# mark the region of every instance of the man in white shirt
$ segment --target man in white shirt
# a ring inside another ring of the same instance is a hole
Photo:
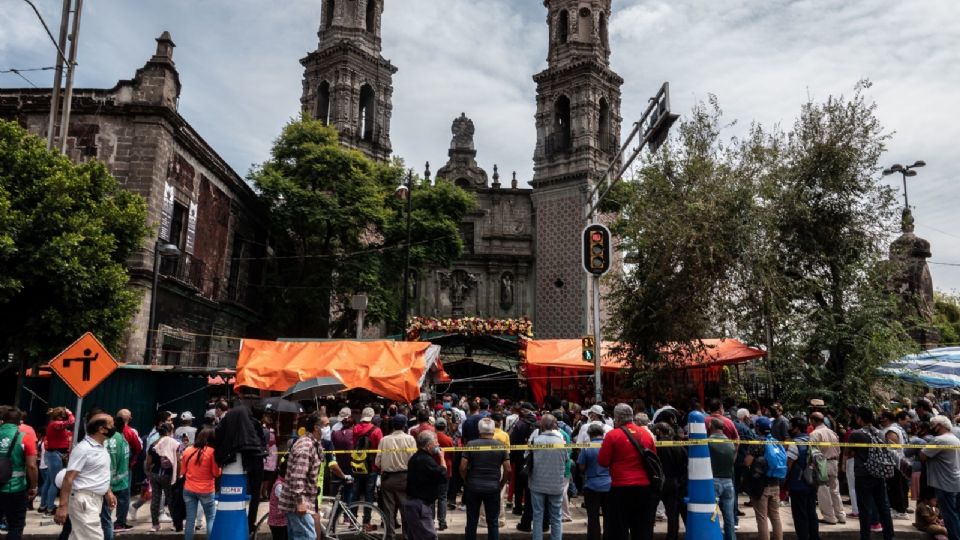
[[[588,432],[589,425],[594,424],[600,425],[603,429],[604,435],[613,428],[604,422],[604,413],[603,408],[599,405],[595,404],[588,409],[587,411],[589,422],[582,424],[576,440],[578,444],[590,443],[590,439]]]
[[[72,528],[70,540],[103,540],[103,533],[100,520],[103,501],[111,508],[116,507],[117,501],[110,488],[111,462],[103,441],[113,436],[115,432],[113,417],[103,413],[95,415],[86,423],[86,438],[75,446],[71,452],[60,492],[59,504],[55,516],[56,523],[64,524],[69,514]]]
[[[192,422],[195,418],[190,411],[185,411],[180,415],[181,425],[174,431],[174,439],[186,446],[190,446],[194,444],[197,428],[192,426]],[[186,442],[184,439],[186,436]]]

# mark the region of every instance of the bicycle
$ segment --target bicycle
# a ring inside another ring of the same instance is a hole
[[[386,540],[386,519],[381,509],[374,504],[363,501],[354,501],[348,505],[344,503],[338,493],[336,497],[320,497],[316,516],[318,539],[327,540]],[[269,528],[266,524],[269,516],[268,512],[259,519],[254,529],[250,534],[250,540],[267,540],[271,538]],[[369,511],[370,516],[369,527],[365,527],[363,523],[363,515]]]

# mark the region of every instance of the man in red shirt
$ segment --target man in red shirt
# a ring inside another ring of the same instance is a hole
[[[724,408],[720,399],[716,398],[711,398],[708,402],[708,410],[710,417],[719,418],[724,423],[723,434],[732,441],[738,442],[740,437],[735,425],[733,421],[724,415]]]
[[[354,451],[351,455],[351,471],[345,471],[354,477],[352,501],[364,500],[372,504],[376,502],[375,495],[377,480],[379,471],[374,466],[374,454],[363,450],[376,450],[383,437],[381,429],[372,423],[375,413],[374,408],[367,407],[362,410],[360,421],[353,429]],[[371,515],[366,511],[363,520],[365,530],[373,530],[376,526],[371,524]]]
[[[614,429],[607,433],[603,440],[598,456],[598,464],[609,469],[611,480],[611,489],[608,496],[608,513],[604,526],[605,532],[610,530],[610,538],[639,540],[652,538],[658,498],[651,488],[650,483],[642,457],[634,442],[642,448],[656,452],[655,441],[649,432],[634,424],[634,413],[629,405],[621,403],[614,408]]]
[[[116,416],[123,419],[124,425],[122,435],[130,447],[130,465],[131,471],[139,456],[143,449],[141,440],[138,431],[132,427],[132,414],[130,410],[126,409],[120,409]]]

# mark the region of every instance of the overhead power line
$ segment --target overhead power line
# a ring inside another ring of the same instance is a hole
[[[66,56],[60,47],[42,16],[32,0],[23,0],[32,8],[58,53],[63,62],[67,62]]]

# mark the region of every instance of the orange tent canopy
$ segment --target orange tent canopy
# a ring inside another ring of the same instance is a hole
[[[284,391],[301,381],[318,377],[333,377],[341,381],[347,389],[363,388],[389,399],[408,402],[419,398],[421,384],[439,349],[428,342],[364,341],[278,342],[244,339],[241,344],[236,375],[236,385],[263,390]]]
[[[582,360],[582,347],[580,339],[562,339],[560,340],[531,340],[527,342],[526,357],[528,365],[589,371],[594,369],[593,364]],[[683,359],[679,367],[692,368],[735,364],[762,357],[766,354],[762,349],[748,346],[736,339],[730,338],[718,338],[716,339],[703,339],[704,350]],[[624,360],[614,357],[612,350],[617,343],[602,343],[601,370],[608,372],[615,372],[625,367]]]

